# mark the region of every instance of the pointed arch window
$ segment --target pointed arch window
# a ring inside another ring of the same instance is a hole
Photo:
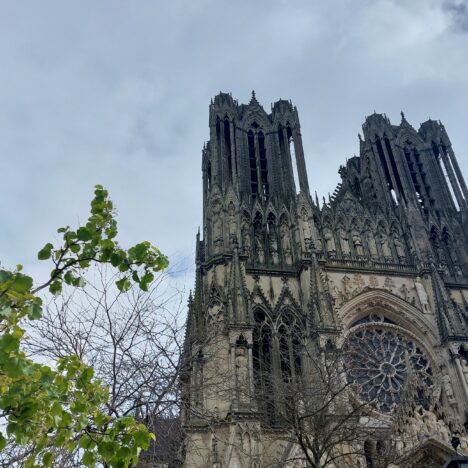
[[[224,119],[224,153],[226,160],[228,176],[229,181],[232,182],[232,160],[231,139],[231,135],[230,122],[227,116]]]
[[[208,161],[207,168],[207,185],[208,191],[211,191],[212,183],[212,176],[211,161]]]
[[[283,399],[285,394],[297,384],[301,377],[301,354],[302,350],[301,327],[290,310],[286,309],[282,311],[276,316],[272,317],[261,309],[257,309],[254,313],[255,325],[253,335],[253,347],[252,352],[253,360],[254,380],[260,409],[269,421],[273,422],[276,416],[282,412]],[[275,395],[279,397],[279,401],[275,401]]]
[[[248,145],[249,161],[250,173],[251,191],[252,197],[256,197],[258,193],[258,180],[256,158],[255,143],[255,139],[253,131],[249,129],[248,136]]]
[[[262,131],[258,132],[259,151],[259,155],[260,169],[262,188],[262,193],[265,198],[269,196],[268,172],[266,153],[265,141],[265,137]]]
[[[247,134],[250,173],[251,187],[251,193],[254,198],[259,195],[265,200],[269,195],[270,189],[269,184],[266,139],[264,132],[260,128],[257,122],[253,122],[250,129]]]

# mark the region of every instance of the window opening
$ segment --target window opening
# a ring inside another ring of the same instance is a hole
[[[450,179],[448,175],[448,172],[444,158],[440,157],[439,161],[441,164],[442,171],[446,180],[447,185],[449,189],[451,197],[456,208],[458,210],[460,209],[457,198],[456,198],[454,190],[450,182]]]
[[[300,186],[299,184],[299,180],[297,168],[297,162],[296,158],[294,140],[292,136],[292,132],[291,128],[287,125],[287,132],[288,142],[291,158],[291,162],[295,187],[295,193],[297,194]]]
[[[232,161],[231,146],[230,127],[230,123],[227,117],[226,117],[224,121],[224,129],[225,149],[225,153],[227,160],[228,169],[229,181],[232,181]]]
[[[255,141],[253,132],[250,130],[248,133],[248,142],[249,160],[250,168],[251,190],[252,196],[256,198],[258,191],[258,180],[256,163],[255,148]]]
[[[376,145],[380,161],[383,168],[389,190],[393,188],[392,184],[389,170],[386,161],[381,142],[379,138],[377,138],[375,143]]]
[[[262,192],[264,198],[268,198],[269,193],[268,174],[266,152],[265,143],[265,138],[263,132],[260,131],[258,135],[259,149],[260,170],[261,174]]]
[[[211,189],[212,181],[211,177],[212,177],[211,165],[211,161],[208,161],[207,170],[207,181],[208,191],[212,190]]]
[[[392,169],[394,174],[397,187],[400,193],[405,201],[406,203],[406,200],[403,188],[401,181],[396,163],[390,142],[387,137],[384,140]]]

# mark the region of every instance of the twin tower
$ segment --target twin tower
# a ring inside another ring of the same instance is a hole
[[[393,125],[386,116],[377,113],[367,117],[359,141],[359,156],[350,159],[338,169],[342,179],[330,199],[321,201],[310,195],[298,111],[289,101],[279,100],[267,114],[253,93],[249,104],[239,104],[230,94],[220,93],[212,100],[209,110],[210,139],[202,151],[203,196],[203,231],[196,241],[196,286],[189,303],[182,383],[185,467],[292,466],[300,451],[285,418],[283,396],[306,380],[309,359],[320,359],[327,349],[343,349],[363,326],[367,331],[359,339],[371,339],[376,348],[373,332],[405,337],[409,354],[412,346],[425,356],[425,372],[433,376],[428,384],[434,403],[425,409],[439,422],[440,431],[432,437],[438,440],[442,460],[448,433],[464,435],[465,412],[468,408],[468,371],[464,344],[468,339],[468,191],[443,124],[429,119],[416,131],[403,116],[399,125]],[[376,377],[374,387],[360,388],[354,398],[368,401],[372,395],[384,421],[398,409],[400,386],[388,393]],[[346,379],[363,378],[350,368]],[[412,416],[422,428],[428,418]],[[358,350],[356,359],[373,360]],[[400,450],[417,450],[417,442]],[[314,161],[317,171],[327,161]],[[398,372],[393,361],[386,368]],[[402,380],[411,372],[406,368]]]

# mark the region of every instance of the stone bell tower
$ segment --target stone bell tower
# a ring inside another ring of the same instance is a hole
[[[209,106],[210,139],[202,149],[203,198],[203,230],[196,237],[196,277],[194,293],[190,295],[181,385],[185,467],[227,467],[296,466],[300,451],[285,422],[286,395],[306,382],[312,386],[311,359],[320,362],[329,352],[348,349],[340,376],[353,387],[353,401],[372,402],[374,426],[379,428],[381,440],[376,442],[374,429],[351,466],[372,466],[375,450],[382,441],[400,437],[393,465],[403,467],[410,456],[443,460],[450,451],[450,437],[459,437],[468,451],[464,427],[468,406],[468,244],[467,189],[443,124],[429,120],[417,131],[404,119],[394,126],[385,115],[375,114],[366,119],[359,141],[360,156],[349,159],[339,170],[342,180],[328,201],[310,197],[298,112],[290,101],[278,100],[267,113],[253,93],[249,104],[239,104],[230,94],[219,93]],[[425,381],[424,398],[404,405],[400,404],[408,391],[408,381]],[[389,426],[397,413],[400,422]],[[408,436],[423,433],[425,439]]]
[[[289,327],[314,326],[325,335],[336,334],[332,304],[312,246],[323,245],[313,222],[298,112],[290,101],[281,100],[273,104],[269,114],[260,105],[253,92],[249,105],[240,104],[229,94],[221,93],[211,102],[209,112],[210,139],[202,151],[203,195],[203,240],[197,235],[196,256],[196,285],[194,293],[190,298],[186,350],[194,359],[184,385],[185,410],[184,415],[187,432],[187,466],[201,466],[208,461],[214,464],[228,456],[233,467],[242,456],[231,440],[241,440],[253,461],[261,465],[261,421],[265,415],[273,426],[279,419],[281,410],[276,397],[281,388],[269,384],[280,379],[285,369],[285,360],[298,363],[300,358],[297,347],[293,345],[288,356],[283,353]],[[258,324],[274,320],[275,326],[260,338]],[[294,322],[292,311],[309,311],[301,324]],[[295,379],[295,367],[287,365],[290,380]],[[253,395],[263,393],[265,398],[255,399]],[[276,310],[271,310],[271,303],[276,303]]]

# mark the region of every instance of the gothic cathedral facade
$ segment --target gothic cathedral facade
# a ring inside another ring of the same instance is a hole
[[[331,197],[321,200],[310,194],[297,109],[286,99],[274,103],[268,114],[253,94],[249,104],[240,104],[229,94],[219,93],[209,105],[210,137],[202,152],[203,196],[203,229],[196,239],[196,286],[189,302],[182,383],[184,442],[184,467],[248,468],[255,467],[307,466],[307,431],[314,435],[315,418],[299,430],[294,424],[301,419],[310,399],[316,412],[328,393],[314,393],[314,387],[342,387],[350,414],[360,407],[359,417],[349,418],[357,428],[353,440],[336,441],[319,453],[321,466],[378,466],[383,442],[391,444],[392,466],[441,466],[451,453],[454,440],[462,453],[468,449],[465,437],[468,413],[468,191],[443,124],[429,119],[416,131],[403,116],[399,125],[393,125],[385,115],[375,114],[367,117],[359,137],[360,153],[338,169],[342,179]],[[322,364],[336,355],[337,382],[322,382],[311,362]],[[331,405],[320,421],[332,418],[337,404]],[[342,425],[324,425],[322,431],[339,430]],[[308,381],[313,393],[299,391]],[[312,443],[322,437],[315,432]]]

